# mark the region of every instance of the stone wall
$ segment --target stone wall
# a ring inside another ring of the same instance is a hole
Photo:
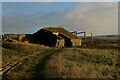
[[[22,39],[26,37],[26,34],[19,34],[17,38],[18,41],[21,42],[24,40]]]
[[[82,44],[81,43],[81,39],[71,39],[72,44],[73,48],[75,46],[81,46]]]
[[[64,47],[64,42],[65,44],[64,39],[57,39],[56,46],[57,47]]]

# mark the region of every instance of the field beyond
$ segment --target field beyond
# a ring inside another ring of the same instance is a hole
[[[9,42],[4,42],[2,46],[2,52],[3,50],[2,59],[2,65],[4,66],[9,63],[11,62],[18,61],[23,58],[30,55],[34,55],[25,59],[22,63],[11,70],[7,73],[3,75],[3,80],[7,78],[11,79],[12,80],[17,78],[18,79],[22,79],[26,78],[34,80],[32,79],[35,78],[115,78],[120,77],[118,73],[120,73],[119,71],[120,65],[118,62],[118,50],[113,48],[109,49],[105,48],[106,49],[90,48],[67,48],[52,48],[41,45],[35,44],[25,43],[15,42],[17,43]]]

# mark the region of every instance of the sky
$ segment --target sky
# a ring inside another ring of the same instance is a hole
[[[120,0],[0,0],[3,2],[118,2]]]
[[[25,33],[25,34],[29,33],[31,34],[42,28],[47,27],[63,27],[68,30],[71,31],[76,31],[74,30],[81,31],[92,32],[93,34],[98,35],[102,34],[104,35],[113,34],[117,34],[118,32],[118,7],[117,2],[49,2],[50,1],[55,1],[53,0],[47,0],[48,2],[3,2],[2,5],[2,32],[5,33]],[[86,0],[81,0],[84,1],[88,1]],[[112,0],[108,0],[110,1],[112,1]],[[93,1],[95,0],[90,0]]]

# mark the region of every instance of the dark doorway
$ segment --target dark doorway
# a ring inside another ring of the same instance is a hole
[[[72,47],[72,44],[71,39],[65,39],[65,46],[68,47]]]

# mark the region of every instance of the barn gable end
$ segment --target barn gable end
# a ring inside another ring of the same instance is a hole
[[[42,41],[39,43],[43,44],[42,43],[45,45],[57,47],[64,47],[64,46],[68,47],[77,46],[81,46],[81,38],[80,38],[77,36],[73,34],[65,29],[61,27],[50,27],[46,28],[43,28],[38,31],[35,33],[33,35],[38,38],[39,41]],[[45,43],[47,44],[44,44]]]

